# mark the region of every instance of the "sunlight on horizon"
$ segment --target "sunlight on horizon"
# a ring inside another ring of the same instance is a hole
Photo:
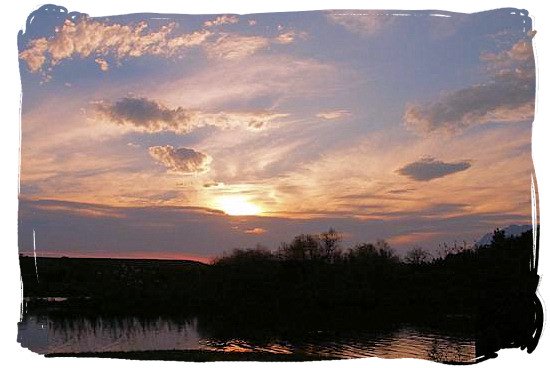
[[[233,216],[251,216],[260,215],[263,211],[261,207],[253,203],[247,198],[245,196],[237,195],[232,195],[228,196],[223,196],[216,199],[215,203],[215,207],[221,210],[228,215]]]

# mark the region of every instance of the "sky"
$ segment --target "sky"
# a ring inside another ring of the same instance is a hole
[[[442,12],[330,11],[238,15],[172,15],[142,14],[94,18],[51,5],[31,15],[18,40],[22,90],[22,107],[19,228],[19,251],[50,255],[142,257],[207,259],[237,247],[262,245],[272,249],[302,233],[318,233],[332,227],[342,233],[344,246],[384,239],[400,252],[419,245],[435,252],[439,243],[473,242],[497,227],[531,222],[531,133],[535,96],[535,66],[531,44],[532,32],[530,17],[510,8],[468,15]]]

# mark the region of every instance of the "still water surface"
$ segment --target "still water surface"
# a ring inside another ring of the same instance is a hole
[[[256,342],[244,339],[215,339],[202,330],[198,318],[182,320],[161,317],[147,320],[136,317],[111,318],[101,317],[94,318],[74,317],[53,318],[47,314],[28,314],[19,322],[18,339],[22,346],[41,354],[52,353],[107,352],[157,350],[202,350],[236,352],[267,352],[279,354],[311,354],[334,358],[380,357],[385,358],[415,358],[444,361],[464,362],[472,360],[475,355],[475,343],[473,339],[409,325],[403,325],[388,331],[355,331],[337,336],[320,331],[313,331],[305,336],[293,339]]]

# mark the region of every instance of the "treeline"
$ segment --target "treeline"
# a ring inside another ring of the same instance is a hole
[[[541,307],[535,293],[538,279],[534,262],[532,231],[519,236],[507,237],[497,228],[490,244],[482,246],[442,246],[435,257],[420,248],[414,248],[403,258],[398,257],[386,242],[365,243],[346,249],[342,247],[340,234],[333,230],[317,235],[300,235],[273,251],[258,247],[250,249],[237,249],[216,259],[211,265],[188,262],[143,260],[53,259],[40,258],[37,263],[39,274],[37,279],[33,257],[21,257],[21,265],[25,297],[71,297],[64,305],[63,313],[72,308],[79,313],[139,313],[153,316],[162,313],[201,315],[199,326],[211,336],[267,338],[308,331],[313,327],[333,331],[350,329],[366,324],[370,326],[419,321],[473,331],[478,335],[478,356],[488,355],[500,348],[519,346],[532,348],[541,324]],[[35,299],[26,305],[30,308],[49,303]]]
[[[496,249],[494,262],[498,262],[502,241],[523,242],[524,238],[501,239],[502,232],[497,230],[492,244],[485,247],[441,246],[437,256],[433,256],[421,248],[414,248],[401,259],[383,239],[373,243],[362,243],[347,249],[342,248],[340,234],[333,229],[318,235],[298,235],[289,243],[283,243],[275,252],[264,248],[237,249],[216,259],[207,276],[208,287],[204,297],[226,312],[234,309],[238,313],[244,309],[281,311],[285,314],[313,314],[318,310],[338,309],[379,319],[382,311],[384,317],[409,319],[453,314],[467,316],[474,316],[478,308],[480,281],[487,264],[494,261],[482,257],[490,249]],[[513,250],[519,252],[511,258],[512,262],[524,263],[519,253],[527,254],[530,249],[521,245]],[[503,264],[490,272],[502,271],[510,265]]]
[[[386,242],[366,243],[345,250],[341,247],[339,234],[334,229],[319,235],[299,235],[273,252],[259,247],[252,249],[238,249],[215,260],[209,273],[205,304],[213,306],[217,312],[241,322],[257,320],[255,327],[284,329],[288,327],[287,319],[293,321],[291,328],[308,330],[308,321],[325,321],[327,329],[347,329],[362,323],[384,325],[403,322],[435,323],[439,328],[446,326],[476,333],[477,356],[490,356],[502,347],[521,347],[531,350],[536,346],[542,325],[542,309],[536,294],[538,279],[535,264],[532,230],[519,236],[506,237],[503,230],[496,229],[490,244],[470,246],[463,245],[441,246],[435,256],[420,248],[414,248],[401,259]]]

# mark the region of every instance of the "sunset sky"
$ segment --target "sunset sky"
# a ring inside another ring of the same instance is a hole
[[[70,255],[207,258],[236,247],[262,245],[273,248],[301,233],[317,233],[333,227],[342,233],[345,246],[383,238],[400,251],[419,244],[433,251],[440,242],[472,242],[499,226],[531,223],[531,129],[535,98],[535,67],[531,43],[531,19],[518,11],[502,10],[469,15],[435,12],[331,11],[242,15],[134,15],[93,18],[52,9],[34,16],[18,40],[23,95],[19,227],[20,252],[32,252],[34,229],[36,250],[40,255]]]

